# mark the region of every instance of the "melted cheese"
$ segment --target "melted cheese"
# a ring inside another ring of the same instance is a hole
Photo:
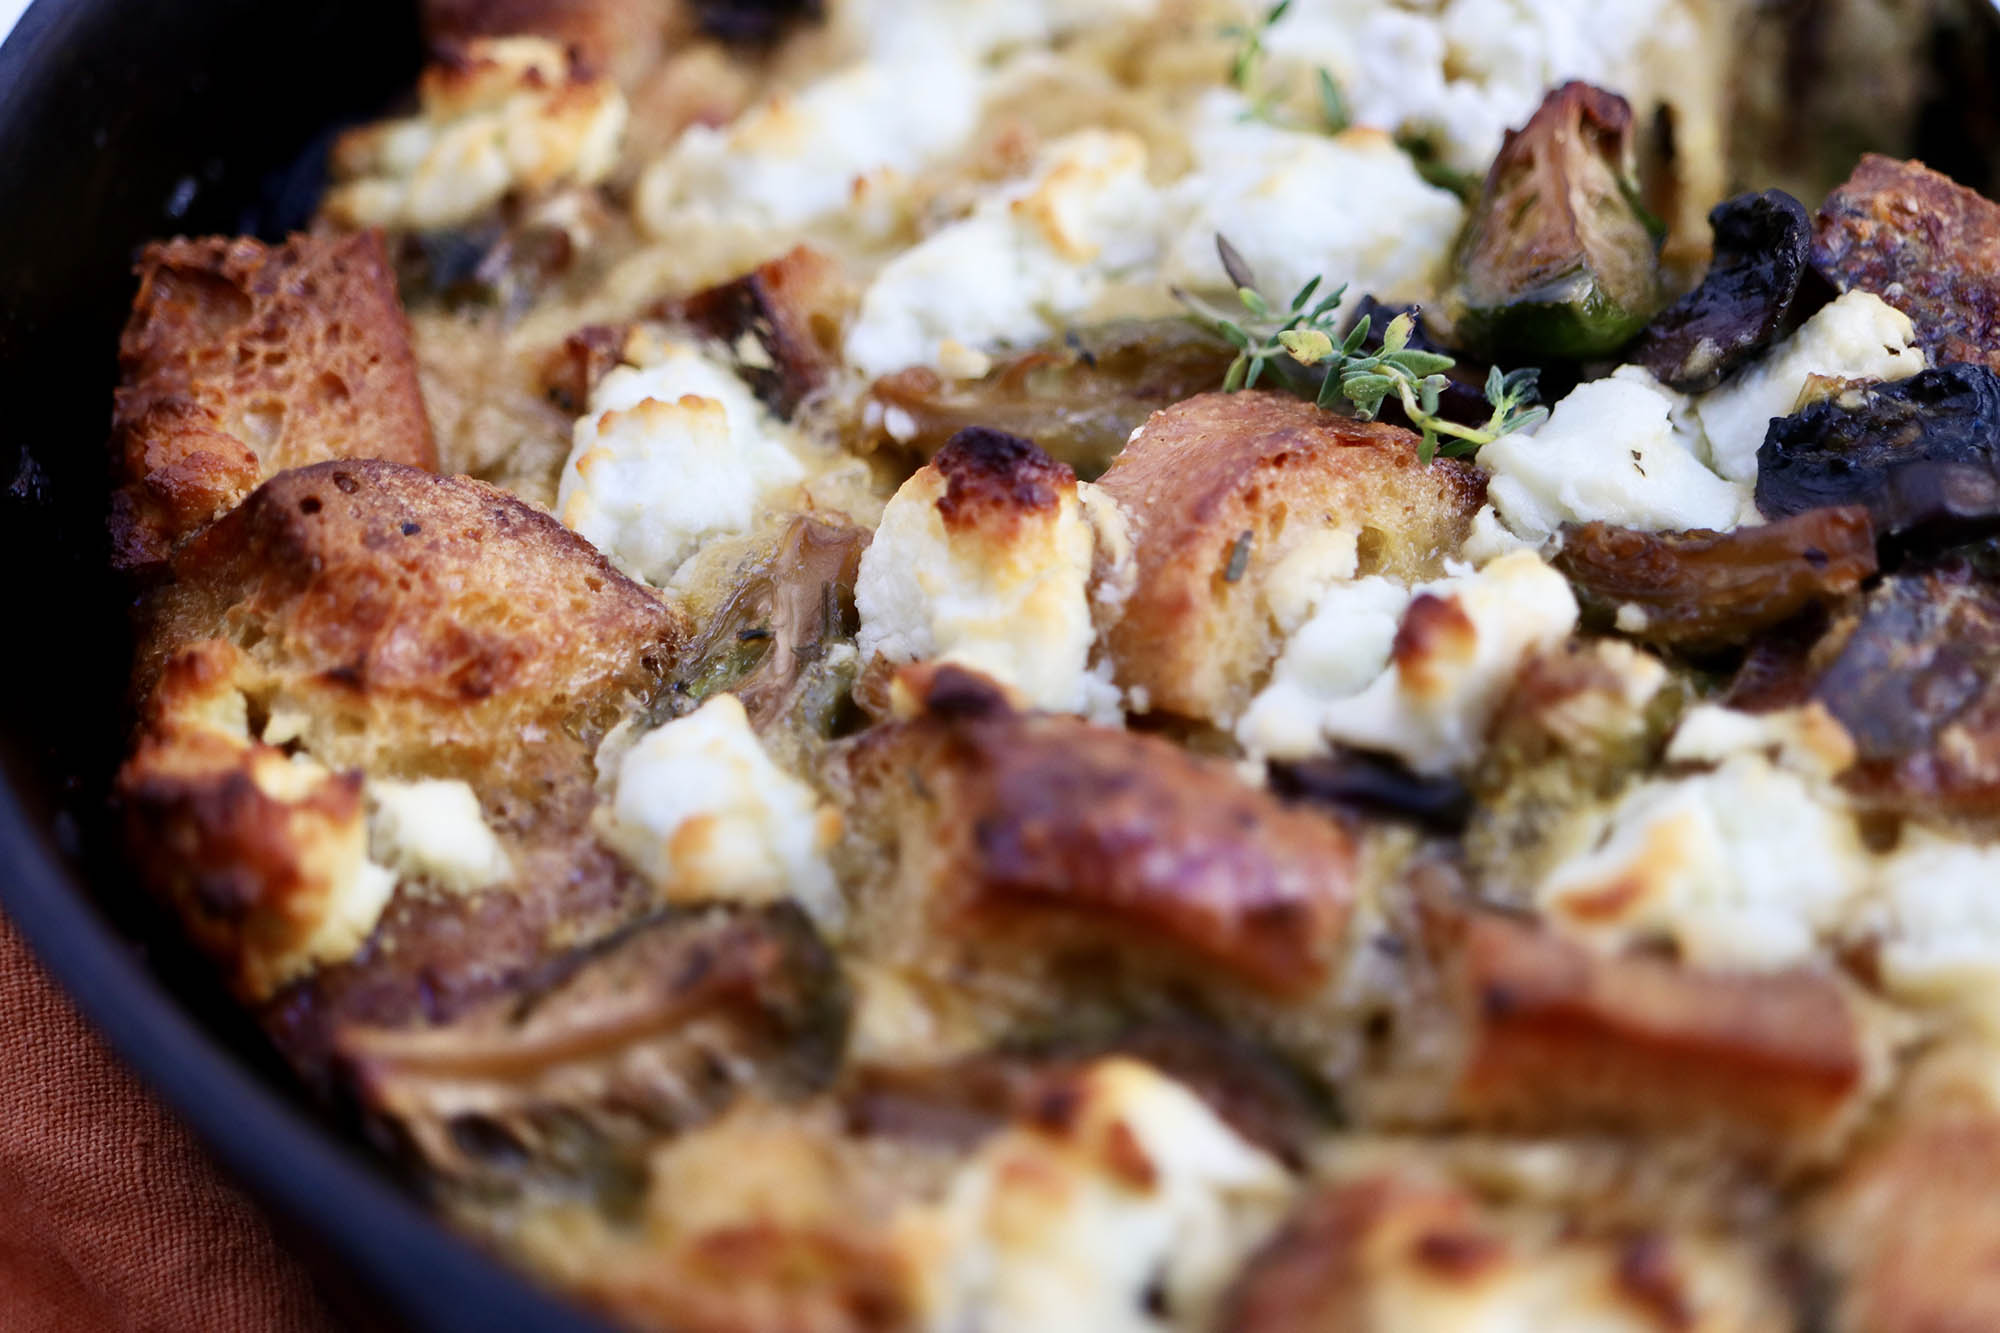
[[[938,1330],[980,1329],[987,1333],[1134,1333],[1204,1329],[1222,1289],[1249,1251],[1277,1221],[1292,1188],[1278,1162],[1245,1141],[1188,1090],[1137,1061],[1120,1058],[1100,1062],[1082,1073],[1074,1110],[1061,1128],[1017,1127],[997,1135],[955,1176],[943,1205],[922,1226],[927,1303],[924,1326]]]
[[[874,378],[908,366],[941,364],[949,342],[990,349],[1035,342],[1061,331],[1063,321],[1091,310],[1119,276],[1153,263],[1158,195],[1146,178],[1146,150],[1138,138],[1119,132],[1088,129],[1055,142],[1043,153],[1030,180],[996,189],[962,220],[949,224],[886,264],[868,288],[845,344],[846,359],[861,373]]]
[[[533,36],[472,41],[460,62],[429,68],[419,84],[420,115],[371,126],[341,138],[332,161],[337,182],[323,205],[330,216],[349,225],[437,230],[470,221],[513,193],[543,193],[559,185],[593,185],[605,179],[615,165],[627,118],[626,100],[609,79],[580,77],[559,45]]]
[[[379,780],[367,784],[370,842],[375,858],[405,876],[416,877],[455,892],[473,891],[505,880],[511,872],[510,859],[485,821],[477,797],[466,782],[455,780],[425,780],[410,782]]]
[[[806,475],[792,431],[773,419],[736,376],[691,347],[677,344],[646,368],[620,367],[605,377],[592,395],[591,411],[578,420],[559,486],[556,510],[561,520],[634,576],[663,587],[707,538],[747,531],[761,512],[780,502]]]
[[[668,902],[728,901],[755,904],[791,899],[824,923],[839,919],[842,904],[826,854],[840,830],[839,816],[812,789],[775,765],[751,729],[741,703],[732,695],[718,695],[693,713],[646,733],[614,761],[608,752],[599,762],[611,767],[609,799],[599,812],[598,826],[604,841],[647,877]]]

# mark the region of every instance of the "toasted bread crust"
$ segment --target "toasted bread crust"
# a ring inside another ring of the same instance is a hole
[[[1307,993],[1328,976],[1351,910],[1355,850],[1345,833],[1330,821],[1284,807],[1267,793],[1161,739],[1095,726],[1069,716],[1015,713],[986,679],[952,666],[932,673],[918,718],[877,729],[850,756],[856,784],[870,802],[888,804],[902,827],[902,875],[913,880],[910,900],[942,935],[974,940],[985,932],[1060,918],[1093,923],[1117,944],[1160,945],[1249,985],[1281,996]]]
[[[1133,525],[1138,584],[1108,639],[1122,685],[1144,691],[1153,709],[1225,722],[1244,708],[1278,646],[1263,605],[1262,586],[1285,555],[1314,534],[1345,527],[1357,532],[1361,571],[1414,579],[1438,575],[1442,558],[1462,542],[1485,491],[1481,473],[1452,459],[1419,464],[1416,436],[1390,426],[1350,421],[1285,394],[1252,392],[1202,395],[1155,414],[1101,477],[1098,485],[1121,504]]]
[[[1710,1132],[1737,1144],[1786,1156],[1822,1147],[1863,1093],[1868,1061],[1857,1016],[1838,984],[1824,974],[1802,971],[1738,975],[1698,972],[1655,957],[1605,957],[1519,921],[1481,912],[1453,923],[1460,1011],[1470,1039],[1457,1093],[1462,1109],[1480,1122],[1541,1129],[1605,1126],[1666,1132]]]
[[[1912,318],[1916,339],[1934,363],[1978,362],[2000,371],[2000,206],[1920,163],[1866,153],[1850,178],[1830,195],[1816,217],[1813,264],[1839,290],[1871,291]]]
[[[280,475],[178,552],[170,564],[173,582],[155,595],[142,626],[139,683],[143,691],[180,646],[219,636],[243,643],[271,706],[305,712],[303,739],[316,756],[335,766],[364,765],[372,772],[465,776],[485,792],[529,778],[528,757],[551,748],[582,753],[633,699],[654,690],[685,635],[684,619],[553,519],[492,487],[379,460],[321,464]]]
[[[347,235],[298,235],[275,247],[247,238],[180,239],[148,245],[139,263],[140,287],[120,345],[121,383],[115,400],[114,431],[121,483],[113,508],[114,550],[127,569],[156,563],[181,539],[228,508],[257,482],[290,468],[338,458],[377,457],[429,469],[437,461],[392,268],[378,233]]]
[[[1835,1328],[1843,1333],[1961,1333],[2000,1327],[2000,1199],[1992,1185],[2000,1176],[2000,1117],[1960,1112],[1920,1119],[1856,1161],[1823,1207],[1821,1219],[1827,1253],[1839,1283]]]

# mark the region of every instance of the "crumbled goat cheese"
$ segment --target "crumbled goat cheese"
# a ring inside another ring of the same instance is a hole
[[[867,289],[845,343],[846,360],[864,375],[877,376],[910,366],[938,364],[946,339],[982,348],[1030,343],[1059,332],[1065,319],[1083,314],[1102,298],[1115,277],[1154,262],[1159,196],[1146,179],[1146,150],[1136,136],[1094,128],[1059,139],[1044,151],[1030,180],[998,188],[979,203],[968,217],[947,225],[888,263]]]
[[[1926,366],[1924,352],[1913,345],[1913,328],[1907,316],[1871,293],[1856,290],[1844,294],[1814,314],[1795,333],[1734,379],[1698,399],[1696,408],[1715,470],[1732,481],[1751,483],[1757,476],[1757,455],[1773,420],[1793,414],[1811,377],[1844,379],[1897,380],[1916,374]]]
[[[1701,461],[1699,436],[1677,426],[1675,416],[1686,401],[1637,367],[1624,367],[1611,377],[1581,384],[1557,404],[1540,429],[1508,435],[1479,450],[1478,463],[1492,474],[1487,492],[1495,512],[1514,535],[1532,542],[1543,542],[1566,523],[1600,521],[1643,530],[1727,529],[1736,527],[1750,507],[1749,491],[1715,474]]]
[[[803,479],[807,471],[793,450],[793,432],[773,418],[735,375],[690,346],[670,345],[656,363],[640,368],[623,365],[606,376],[592,395],[591,411],[577,421],[558,491],[557,512],[561,520],[634,576],[663,587],[706,538],[749,530],[758,513]]]
[[[792,899],[824,924],[838,919],[842,904],[826,854],[839,833],[839,817],[810,787],[779,768],[768,756],[735,696],[714,696],[694,712],[646,733],[615,759],[606,755],[610,792],[597,817],[601,836],[670,902],[723,901],[756,904]]]
[[[455,226],[480,215],[512,193],[541,193],[560,185],[595,185],[614,168],[627,119],[627,101],[609,78],[579,78],[562,47],[538,37],[506,37],[472,41],[462,61],[427,68],[419,83],[420,115],[366,127],[340,138],[331,161],[336,182],[324,201],[327,214],[346,225],[429,230]]]
[[[424,879],[450,891],[465,892],[484,888],[506,879],[512,871],[508,856],[485,821],[477,797],[467,783],[457,780],[423,780],[411,782],[377,780],[367,783],[370,840],[374,858],[406,876]]]
[[[1276,1225],[1291,1196],[1291,1183],[1278,1162],[1242,1138],[1187,1089],[1137,1061],[1114,1057],[1082,1072],[1074,1110],[1061,1127],[1020,1126],[993,1136],[955,1177],[944,1200],[918,1230],[926,1327],[1008,1333],[1148,1333],[1206,1327],[1225,1285],[1254,1246]]]
[[[1477,759],[1494,711],[1527,656],[1566,639],[1577,623],[1578,607],[1567,582],[1532,551],[1522,550],[1498,557],[1483,568],[1409,590],[1378,576],[1331,585],[1311,617],[1286,645],[1267,684],[1238,723],[1237,736],[1251,752],[1274,758],[1297,758],[1323,749],[1327,741],[1395,754],[1420,773],[1446,773]]]
[[[893,215],[894,201],[913,175],[950,152],[971,136],[983,101],[982,83],[970,67],[949,59],[925,59],[905,63],[869,62],[852,66],[790,94],[780,94],[754,107],[726,127],[691,126],[642,175],[635,198],[636,214],[650,235],[671,242],[714,232],[746,232],[794,241],[798,230],[837,213],[866,233],[877,230],[873,220]]]
[[[1215,237],[1223,234],[1249,264],[1268,298],[1286,301],[1314,276],[1347,283],[1350,302],[1367,293],[1389,301],[1428,301],[1464,219],[1459,198],[1422,180],[1409,156],[1378,130],[1354,130],[1335,136],[1285,129],[1246,116],[1243,97],[1219,90],[1203,98],[1192,135],[1195,168],[1167,192],[1174,216],[1164,261],[1165,280],[1193,289],[1230,291],[1234,286],[1221,267]]]
[[[987,674],[1035,708],[1117,718],[1117,694],[1102,663],[1095,669],[1090,661],[1096,644],[1092,583],[1100,531],[1089,502],[1096,488],[1086,483],[1060,488],[1054,509],[1011,513],[988,525],[948,526],[939,508],[947,483],[936,467],[928,465],[909,478],[890,501],[860,565],[854,597],[861,622],[857,645],[864,662],[879,658],[888,662],[953,661]]]

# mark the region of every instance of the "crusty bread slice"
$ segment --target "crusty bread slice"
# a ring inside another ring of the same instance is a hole
[[[288,469],[337,458],[382,458],[422,468],[435,468],[436,455],[394,275],[380,235],[297,235],[275,247],[248,237],[180,239],[148,245],[139,263],[140,286],[120,346],[121,382],[114,409],[114,441],[121,484],[113,500],[114,559],[123,568],[155,566],[186,536],[228,509],[262,481]]]
[[[1485,492],[1478,470],[1452,459],[1419,464],[1416,436],[1394,427],[1351,421],[1282,393],[1251,392],[1201,395],[1157,413],[1140,429],[1098,482],[1131,519],[1138,584],[1108,638],[1120,685],[1136,691],[1151,709],[1227,724],[1244,708],[1280,645],[1269,607],[1271,584],[1299,548],[1344,528],[1354,533],[1361,574],[1382,573],[1413,580],[1440,575],[1443,557],[1461,545]]]

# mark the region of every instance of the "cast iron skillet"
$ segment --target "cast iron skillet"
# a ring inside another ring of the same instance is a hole
[[[582,1331],[597,1328],[444,1229],[354,1139],[337,1136],[302,1100],[250,1022],[221,993],[166,919],[130,891],[104,802],[105,783],[123,743],[126,644],[119,586],[105,573],[106,440],[117,336],[132,291],[131,260],[139,243],[158,235],[246,230],[275,235],[305,219],[319,176],[311,146],[340,122],[375,113],[413,81],[420,54],[412,0],[37,0],[0,51],[0,639],[0,906],[119,1054],[182,1116],[225,1167],[266,1205],[352,1326],[420,1330]]]
[[[174,925],[135,892],[106,809],[106,785],[125,743],[124,685],[129,657],[119,585],[107,574],[105,449],[117,338],[132,291],[131,259],[142,241],[167,234],[247,231],[275,237],[311,212],[330,127],[375,113],[410,86],[420,60],[414,0],[37,0],[0,51],[0,637],[0,893],[0,906],[112,1045],[265,1205],[353,1327],[584,1333],[597,1328],[437,1224],[362,1145],[307,1105],[250,1020],[219,989]],[[1945,96],[1928,114],[1920,154],[1966,182],[1992,190],[2000,116],[1989,81],[2000,45],[1992,26],[1940,36],[1935,85]]]

